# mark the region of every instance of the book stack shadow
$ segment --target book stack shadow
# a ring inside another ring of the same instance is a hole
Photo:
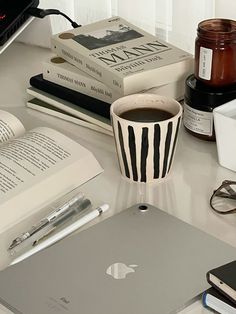
[[[64,119],[112,136],[112,129],[110,121],[110,106],[112,102],[121,97],[136,93],[153,93],[181,100],[184,94],[184,83],[187,76],[193,72],[193,55],[165,42],[120,18],[116,17],[80,27],[61,33],[52,36],[51,41],[52,52],[56,54],[42,63],[42,73],[30,78],[30,86],[26,92],[34,97],[27,102],[27,107]]]
[[[203,293],[202,301],[204,306],[221,314],[236,314],[236,261],[233,261],[226,264],[211,270],[207,273],[207,280],[211,287]]]

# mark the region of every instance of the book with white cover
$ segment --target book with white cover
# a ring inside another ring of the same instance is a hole
[[[110,121],[110,120],[101,116],[76,105],[70,102],[61,99],[55,96],[48,93],[42,91],[33,87],[29,87],[28,89],[27,87],[27,93],[32,96],[43,101],[44,102],[51,105],[52,106],[61,110],[66,113],[68,113],[80,119],[82,119],[88,122],[98,126],[110,132],[112,132],[112,127]],[[27,106],[33,107],[33,105],[31,104],[32,105],[27,104]],[[34,106],[35,110],[37,106]]]
[[[76,67],[71,64],[60,57],[53,57],[47,61],[43,62],[43,77],[44,79],[62,86],[69,88],[73,90],[106,102],[110,103],[123,96],[118,93],[113,91],[110,87],[97,80],[91,76],[80,70]],[[152,93],[173,98],[177,100],[183,100],[184,94],[185,80],[179,80],[170,83],[152,88],[142,92]]]
[[[0,223],[1,244],[2,246],[2,239],[6,237],[5,232],[11,229],[13,233],[11,234],[12,238],[17,226],[38,212],[61,196],[86,182],[101,173],[103,170],[93,154],[78,143],[61,133],[53,129],[46,127],[39,127],[26,131],[20,120],[12,114],[6,111],[0,110],[0,201],[0,212],[1,216]],[[5,254],[0,246],[1,256]],[[9,244],[6,239],[5,245]]]
[[[122,94],[120,94],[96,79],[67,62],[63,58],[54,56],[48,60],[43,63],[43,77],[44,79],[71,89],[89,96],[103,101],[111,104],[114,101],[122,96]]]
[[[113,17],[111,18],[97,22],[54,35],[51,37],[52,49],[56,54],[90,75],[124,95],[130,94],[183,79],[193,72],[193,56],[190,54],[170,44],[165,42],[135,26],[120,17]]]
[[[113,136],[112,132],[105,129],[94,124],[77,117],[73,115],[43,101],[37,98],[34,98],[26,102],[26,107],[30,108],[35,110],[58,118],[78,125],[95,131],[101,133],[108,135]]]

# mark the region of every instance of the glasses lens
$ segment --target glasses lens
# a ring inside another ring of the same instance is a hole
[[[215,192],[213,198],[212,196],[211,204],[214,209],[219,212],[226,213],[234,210],[234,208],[236,212],[236,183],[231,183],[227,184],[226,184],[220,189],[219,189]]]

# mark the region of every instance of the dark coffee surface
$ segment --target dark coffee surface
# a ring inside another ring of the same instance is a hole
[[[167,111],[161,109],[155,108],[136,108],[138,109],[134,109],[126,111],[121,114],[120,115],[121,118],[132,121],[139,122],[158,122],[163,121],[169,119],[173,117],[173,114]]]

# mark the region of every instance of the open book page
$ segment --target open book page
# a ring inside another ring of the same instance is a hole
[[[0,233],[12,226],[18,223],[39,210],[67,192],[80,185],[102,172],[102,168],[91,152],[64,135],[50,128],[42,127],[27,132],[22,136],[14,139],[0,147]]]
[[[8,112],[1,110],[0,111],[0,144],[1,144],[8,141],[13,138],[18,137],[24,134],[25,130],[24,126],[23,125],[19,119],[12,114]]]

